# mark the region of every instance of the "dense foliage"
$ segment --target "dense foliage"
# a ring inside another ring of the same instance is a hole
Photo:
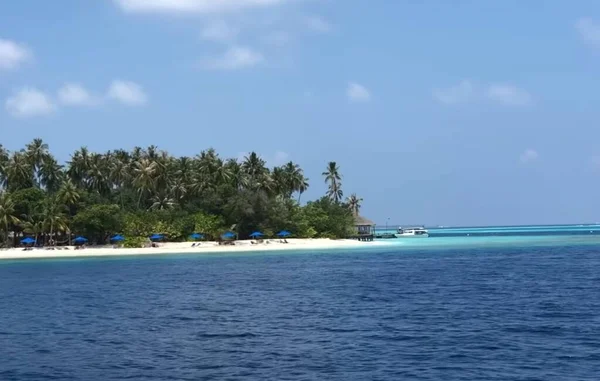
[[[260,230],[269,235],[283,229],[290,230],[296,237],[344,237],[351,234],[354,214],[358,213],[361,200],[355,194],[342,203],[341,176],[336,162],[329,163],[323,175],[329,187],[326,197],[300,207],[300,197],[309,188],[308,180],[299,166],[292,162],[271,169],[255,152],[251,153],[240,162],[234,159],[223,159],[211,148],[194,157],[174,157],[154,146],[144,149],[137,147],[130,152],[123,150],[110,151],[102,154],[89,152],[84,146],[73,153],[70,161],[63,165],[59,164],[41,139],[35,139],[22,150],[11,152],[0,146],[0,241],[5,245],[16,245],[21,237],[27,235],[45,243],[69,243],[74,235],[84,235],[93,243],[105,243],[113,233],[123,233],[127,238],[127,244],[136,246],[152,233],[162,233],[170,240],[184,240],[191,232],[200,232],[213,239],[218,239],[223,232],[231,229],[241,238],[246,238],[251,231]]]

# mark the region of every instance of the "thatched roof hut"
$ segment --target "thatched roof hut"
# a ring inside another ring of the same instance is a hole
[[[355,220],[355,224],[354,222],[358,234],[361,235],[365,235],[363,234],[369,235],[373,234],[373,229],[375,225],[376,224],[372,221],[362,216],[358,215],[357,214],[354,218]]]
[[[362,216],[358,215],[356,215],[354,219],[355,219],[355,226],[375,226],[375,223],[372,221]]]

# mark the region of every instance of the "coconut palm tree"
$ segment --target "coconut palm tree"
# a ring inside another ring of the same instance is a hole
[[[141,160],[134,163],[133,168],[133,186],[136,191],[139,195],[138,202],[137,204],[139,209],[143,195],[148,193],[155,188],[154,187],[155,174],[157,166],[156,162],[151,161],[143,157]]]
[[[35,182],[37,186],[41,186],[40,171],[44,162],[48,158],[49,154],[49,149],[48,144],[44,143],[42,139],[36,138],[30,143],[26,145],[25,154],[27,159],[35,176]]]
[[[20,222],[19,218],[15,214],[15,204],[8,193],[2,192],[0,195],[0,228],[3,228],[5,234],[4,236],[6,245],[8,242],[9,234],[9,230],[12,224],[16,224]]]
[[[0,189],[6,187],[7,183],[7,167],[9,160],[9,153],[0,143]]]
[[[264,181],[264,178],[268,175],[269,171],[266,167],[266,162],[255,152],[251,152],[249,155],[245,156],[242,164],[242,168],[248,177],[251,183],[251,186]]]
[[[25,153],[23,152],[13,152],[9,160],[6,164],[6,178],[7,176],[6,184],[8,189],[12,191],[17,190],[34,187],[35,186],[34,175],[34,171]]]
[[[358,197],[355,193],[353,193],[346,199],[346,203],[350,211],[352,212],[354,216],[358,216],[361,205],[363,199]]]
[[[308,190],[309,186],[309,179],[304,177],[303,178],[301,184],[299,185],[298,192],[298,199],[297,201],[299,205],[300,203],[300,202],[302,194]]]
[[[343,193],[341,187],[341,176],[339,172],[339,167],[336,162],[329,162],[326,171],[321,174],[325,177],[325,182],[329,184],[329,188],[327,192],[327,196],[334,202],[339,203],[343,196]]]
[[[32,214],[23,215],[21,219],[19,224],[23,230],[24,233],[31,235],[33,235],[35,240],[35,244],[37,244],[40,235],[44,233],[45,229],[44,222],[40,215]]]
[[[49,230],[49,234],[50,238],[55,245],[57,240],[54,237],[54,231],[63,231],[67,230],[67,221],[65,213],[65,205],[61,203],[59,199],[53,197],[47,200],[43,212],[43,218],[44,224]]]
[[[70,179],[66,179],[62,184],[58,192],[57,196],[57,200],[61,203],[67,206],[71,206],[76,204],[79,200],[81,195],[79,191],[75,185]]]
[[[40,168],[39,172],[38,177],[39,184],[45,188],[48,192],[52,193],[56,192],[59,188],[62,182],[64,175],[62,168],[58,163],[51,155],[47,155],[43,161]]]

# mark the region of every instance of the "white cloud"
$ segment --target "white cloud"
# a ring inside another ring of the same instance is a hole
[[[350,101],[355,102],[366,102],[371,99],[371,95],[368,89],[361,85],[352,81],[348,86],[347,91],[347,96]]]
[[[115,100],[124,104],[134,106],[146,104],[148,98],[142,87],[138,84],[130,81],[114,80],[110,86],[107,94],[107,98]]]
[[[124,11],[139,13],[200,13],[200,14],[238,11],[250,8],[258,8],[272,6],[292,1],[290,0],[114,0],[117,5],[121,7]]]
[[[463,80],[457,85],[452,87],[441,89],[433,89],[433,95],[435,99],[442,103],[450,105],[468,102],[472,98],[474,94],[474,87],[472,83],[468,80]]]
[[[96,97],[90,94],[87,89],[80,84],[76,83],[68,83],[62,86],[58,91],[58,99],[61,104],[69,106],[91,106],[96,105],[100,102]]]
[[[331,31],[332,27],[327,21],[320,17],[316,16],[311,16],[306,19],[306,24],[310,30],[311,30],[318,33],[327,33]]]
[[[9,40],[1,39],[0,37],[0,70],[7,70],[16,69],[20,65],[25,62],[31,59],[32,54],[28,48],[21,44]]]
[[[201,32],[201,38],[205,40],[220,42],[225,42],[233,40],[238,36],[239,30],[231,26],[224,21],[220,20],[221,21],[215,21],[205,26]]]
[[[575,29],[579,32],[581,36],[586,42],[596,45],[600,45],[600,24],[596,23],[590,18],[580,18],[575,24]]]
[[[532,149],[526,149],[520,156],[520,160],[522,163],[526,163],[534,161],[538,159],[539,155],[537,151]]]
[[[490,99],[506,105],[517,106],[529,105],[532,101],[532,96],[526,91],[515,86],[507,84],[493,84],[488,87],[486,96]]]
[[[25,118],[52,114],[57,109],[50,97],[43,92],[35,88],[23,88],[7,99],[5,103],[5,107],[9,114],[17,118]]]
[[[225,70],[234,70],[246,68],[258,65],[265,61],[264,56],[260,53],[248,47],[235,46],[228,49],[222,56],[204,59],[201,66],[206,69]]]

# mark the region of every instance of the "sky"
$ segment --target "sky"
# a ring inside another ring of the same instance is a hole
[[[155,145],[177,156],[193,156],[212,146],[224,157],[239,157],[256,150],[271,166],[291,160],[301,165],[312,184],[304,199],[320,197],[327,189],[321,174],[330,160],[339,164],[345,196],[355,193],[363,198],[362,215],[379,223],[459,226],[525,224],[584,223],[600,221],[600,3],[594,0],[529,2],[515,0],[399,1],[373,0],[71,0],[0,1],[0,145],[16,151],[36,137],[44,138],[59,161],[67,161],[74,150],[84,145],[94,151]]]

